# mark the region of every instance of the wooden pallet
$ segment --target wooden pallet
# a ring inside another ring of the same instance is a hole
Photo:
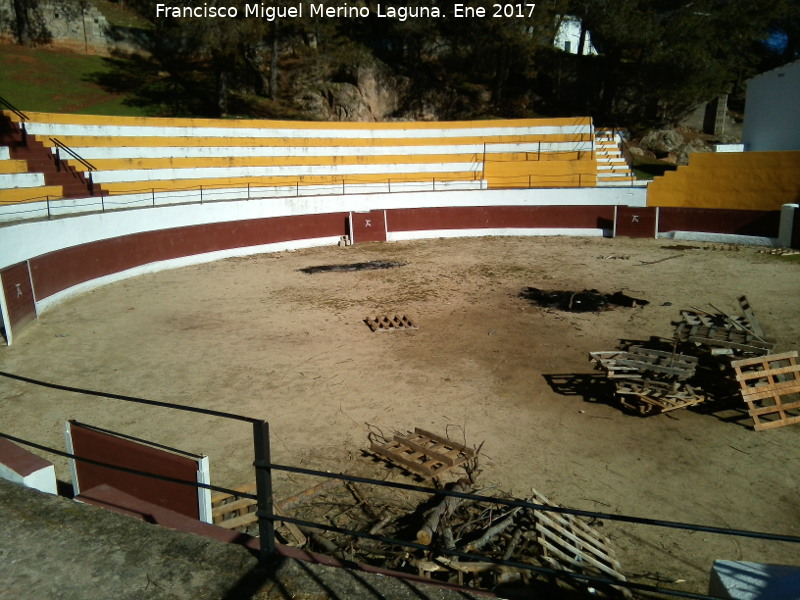
[[[747,403],[750,415],[753,419],[755,431],[780,427],[800,422],[800,367],[797,363],[798,351],[790,352],[734,361],[731,363],[736,373],[736,379],[740,384],[743,400]]]
[[[542,559],[554,568],[583,574],[590,573],[597,573],[618,581],[626,581],[615,553],[608,539],[600,534],[581,519],[573,515],[548,511],[533,510],[538,543]],[[546,506],[557,506],[548,499],[533,489],[530,502]],[[627,598],[633,597],[627,588],[615,588]]]
[[[227,493],[214,493],[211,500],[212,508],[212,520],[214,524],[229,529],[240,529],[245,528],[257,521],[256,511],[257,503],[255,499],[237,497],[236,495]],[[256,494],[256,483],[248,484],[232,488],[236,491],[251,494]]]
[[[598,369],[605,371],[608,378],[640,379],[655,375],[660,378],[669,379],[685,380],[694,375],[699,360],[695,357],[681,354],[661,351],[634,346],[625,351],[589,352],[590,359],[596,361]]]
[[[619,380],[616,385],[616,394],[621,404],[633,410],[638,410],[641,415],[646,416],[694,406],[705,401],[706,397],[696,389],[686,384],[675,385],[654,381],[641,381]]]
[[[723,312],[707,313],[699,310],[691,311],[681,311],[682,321],[676,324],[675,339],[679,341],[690,342],[717,349],[716,354],[723,353],[741,356],[762,356],[770,353],[775,348],[775,340],[766,336],[745,296],[739,296],[738,302],[744,316],[734,316]]]
[[[417,325],[412,322],[406,315],[400,316],[396,315],[392,317],[385,316],[381,317],[369,318],[369,317],[364,320],[373,332],[383,332],[410,329],[417,329]]]
[[[475,450],[454,442],[446,438],[415,427],[415,431],[404,436],[394,435],[392,441],[382,444],[371,443],[371,452],[408,471],[423,478],[435,478],[475,457]]]

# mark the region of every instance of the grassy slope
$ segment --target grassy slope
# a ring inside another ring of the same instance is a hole
[[[106,63],[101,57],[44,49],[33,49],[14,45],[0,44],[0,95],[22,111],[62,112],[86,114],[143,116],[147,114],[143,108],[127,106],[123,103],[124,96],[107,92],[88,79],[90,74],[107,70]]]

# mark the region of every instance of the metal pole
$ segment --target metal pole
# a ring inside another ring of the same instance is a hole
[[[250,200],[250,184],[248,181],[247,186],[247,200]]]
[[[154,188],[151,188],[152,200],[152,204],[154,208],[155,206],[155,193]]]
[[[200,189],[200,204],[204,203],[203,202],[203,187],[201,184]]]
[[[275,551],[273,512],[270,447],[269,438],[269,424],[265,421],[253,421],[254,454],[255,458],[254,463],[256,474],[257,512],[260,542],[260,559],[265,562],[272,557]]]

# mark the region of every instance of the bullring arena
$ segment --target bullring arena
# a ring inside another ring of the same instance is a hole
[[[736,299],[745,294],[779,353],[797,349],[800,332],[796,301],[800,278],[796,259],[759,251],[792,238],[785,205],[795,200],[797,152],[705,156],[699,173],[694,163],[642,188],[613,160],[603,163],[603,145],[589,119],[436,124],[305,124],[134,119],[5,113],[12,125],[52,150],[55,138],[92,164],[92,193],[56,201],[47,178],[25,174],[10,150],[5,171],[41,185],[5,189],[0,250],[6,347],[0,349],[2,372],[49,383],[238,413],[270,422],[272,459],[278,463],[402,482],[410,478],[365,455],[370,431],[430,430],[480,448],[480,488],[528,497],[532,487],[567,508],[799,537],[797,425],[756,432],[740,397],[644,417],[623,407],[600,385],[564,385],[596,376],[587,353],[615,349],[622,340],[670,339],[682,309],[738,311]],[[251,432],[244,424],[74,394],[4,376],[0,390],[3,432],[63,450],[65,420],[73,419],[210,457],[212,483],[229,488],[253,480]],[[706,593],[711,564],[718,559],[800,566],[796,543],[603,522],[628,580],[694,593]],[[648,303],[581,313],[534,305],[522,292],[528,289],[621,291]],[[374,334],[364,320],[383,315],[407,315],[417,327]],[[276,474],[275,496],[286,496],[312,485],[305,477]],[[392,268],[314,272],[314,267],[388,262]],[[61,481],[70,480],[67,459],[48,455]],[[83,173],[76,159],[65,162]]]

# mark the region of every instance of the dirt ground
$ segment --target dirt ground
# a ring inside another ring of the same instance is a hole
[[[665,249],[676,242],[657,240],[510,237],[440,240],[320,248],[227,260],[124,280],[65,302],[42,316],[12,347],[0,347],[0,370],[53,383],[228,411],[270,421],[274,462],[410,482],[410,478],[364,456],[369,425],[388,433],[421,427],[473,445],[483,442],[480,484],[524,497],[532,487],[559,504],[587,510],[800,536],[800,425],[756,433],[738,401],[641,418],[599,393],[566,393],[551,377],[593,373],[587,352],[615,349],[621,340],[671,336],[680,309],[717,307],[738,314],[736,297],[746,294],[766,332],[777,339],[777,352],[800,347],[800,262],[747,249]],[[3,431],[64,449],[64,420],[73,419],[210,456],[212,483],[231,487],[253,480],[251,433],[247,424],[75,394],[4,378],[0,380],[0,419]],[[709,570],[715,558],[800,566],[798,545],[603,521],[601,530],[611,538],[624,572],[632,580],[696,592],[707,592]],[[626,293],[649,301],[648,306],[591,313],[568,313],[537,307],[519,295],[527,287]],[[301,268],[376,260],[397,261],[405,265],[390,269],[306,274]],[[396,314],[411,317],[419,329],[372,334],[364,318]],[[308,486],[301,477],[277,474],[276,495],[289,495]],[[53,458],[59,479],[70,480],[66,460]]]

